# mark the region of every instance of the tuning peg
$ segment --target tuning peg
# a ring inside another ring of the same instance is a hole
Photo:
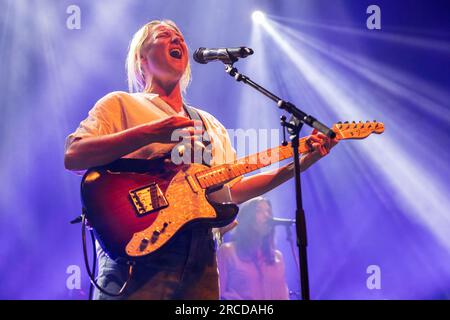
[[[367,119],[366,123],[370,123],[369,119],[368,121]]]
[[[375,123],[378,121],[374,120],[372,121]]]
[[[348,121],[343,122],[346,124],[347,124],[350,122]]]
[[[342,122],[340,121],[338,121],[337,124],[342,124]]]
[[[357,122],[353,121],[351,122],[354,124]]]

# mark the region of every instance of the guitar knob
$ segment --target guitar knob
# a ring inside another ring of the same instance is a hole
[[[160,232],[156,230],[153,232],[153,234],[150,241],[153,243],[155,243],[157,240],[160,234]]]
[[[148,245],[150,241],[148,238],[144,238],[143,240],[142,238],[139,248],[140,251],[144,251]]]

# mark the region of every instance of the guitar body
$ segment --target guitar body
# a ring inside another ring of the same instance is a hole
[[[106,166],[93,168],[86,172],[82,180],[81,189],[81,194],[83,205],[88,223],[93,229],[100,244],[107,254],[113,259],[135,260],[152,253],[158,250],[170,241],[181,229],[197,223],[203,223],[210,227],[220,227],[231,223],[237,215],[238,207],[233,203],[226,204],[210,203],[207,198],[207,192],[199,186],[194,174],[209,168],[201,164],[181,165],[176,165],[164,159],[149,160],[133,159],[121,159]]]

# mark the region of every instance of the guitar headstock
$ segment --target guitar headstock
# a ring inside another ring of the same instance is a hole
[[[371,121],[361,122],[357,123],[354,121],[350,123],[347,121],[343,123],[339,122],[333,125],[332,129],[336,134],[337,139],[363,139],[367,137],[373,133],[380,134],[384,132],[384,124],[380,122],[375,121],[369,122]]]

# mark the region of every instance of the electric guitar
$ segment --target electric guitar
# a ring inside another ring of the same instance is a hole
[[[87,171],[83,177],[81,185],[81,196],[86,219],[95,232],[97,239],[107,254],[113,259],[135,260],[153,253],[165,245],[182,229],[189,225],[200,223],[206,224],[211,227],[221,227],[233,222],[238,212],[238,206],[232,203],[218,203],[210,202],[207,197],[208,193],[237,177],[293,156],[293,151],[290,145],[282,145],[238,160],[233,163],[209,167],[202,164],[187,164],[175,165],[167,158],[151,160],[135,159],[120,159],[108,165],[93,168]],[[384,123],[375,122],[337,123],[332,128],[338,140],[353,139],[364,139],[372,133],[384,133]],[[299,140],[299,154],[306,153],[312,149],[305,137]]]

